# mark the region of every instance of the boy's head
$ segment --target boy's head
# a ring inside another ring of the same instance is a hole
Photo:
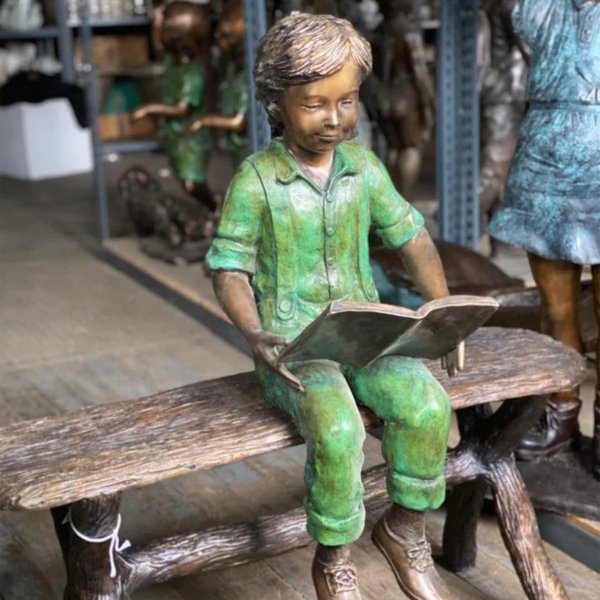
[[[166,5],[163,12],[160,28],[160,41],[166,50],[175,54],[183,54],[189,56],[193,56],[210,41],[210,12],[207,6],[185,1],[177,0]]]
[[[234,55],[241,52],[243,55],[243,47],[245,28],[245,24],[243,6],[241,0],[228,0],[224,6],[220,16],[215,35],[215,39],[221,51],[226,55]]]
[[[311,83],[339,72],[348,63],[355,64],[361,83],[371,70],[372,60],[370,44],[358,33],[348,21],[329,15],[316,15],[300,13],[280,19],[263,37],[259,45],[254,73],[258,98],[264,105],[272,125],[276,126],[281,123],[279,102],[285,89],[289,87]]]

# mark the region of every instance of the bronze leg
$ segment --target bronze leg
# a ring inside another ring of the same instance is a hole
[[[543,316],[542,330],[550,335],[555,339],[572,347],[582,353],[583,345],[578,324],[578,306],[582,266],[568,261],[558,260],[548,260],[532,254],[528,254],[531,270],[541,295]]]

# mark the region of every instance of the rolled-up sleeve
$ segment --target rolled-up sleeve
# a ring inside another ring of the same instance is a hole
[[[393,184],[385,167],[378,158],[373,156],[369,171],[369,195],[371,215],[371,221],[375,228],[375,233],[379,236],[386,247],[397,249],[417,235],[424,224],[423,216],[406,201],[397,191]]]
[[[256,258],[261,235],[263,214],[265,206],[265,200],[264,191],[259,177],[251,163],[245,161],[240,167],[234,177],[228,189],[224,203],[221,218],[216,236],[205,259],[207,265],[214,270],[241,270],[253,275],[256,268]]]

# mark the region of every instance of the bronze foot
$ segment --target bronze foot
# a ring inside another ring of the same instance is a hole
[[[550,457],[560,452],[567,451],[571,445],[578,442],[580,435],[579,431],[578,418],[582,402],[578,399],[568,404],[548,404],[545,411],[537,425],[522,439],[515,454],[519,460],[528,461],[533,461]]]
[[[386,558],[392,569],[402,591],[412,600],[450,600],[450,595],[445,584],[435,569],[431,556],[431,548],[423,534],[416,533],[420,527],[411,527],[407,529],[406,533],[400,534],[390,528],[385,514],[375,525],[372,535],[373,542]],[[416,518],[424,519],[424,514],[420,512],[421,516]]]
[[[361,600],[361,596],[358,588],[356,571],[351,561],[348,546],[328,547],[318,545],[312,565],[312,576],[316,591],[318,600]]]

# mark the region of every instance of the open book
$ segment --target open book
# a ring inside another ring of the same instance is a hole
[[[498,307],[498,303],[493,298],[476,296],[456,295],[430,301],[415,311],[405,308],[386,304],[345,301],[334,301],[296,338],[279,353],[278,363],[284,362],[325,359],[356,367],[364,366],[382,356],[395,355],[434,359],[440,357],[454,349],[458,344],[488,320]]]

